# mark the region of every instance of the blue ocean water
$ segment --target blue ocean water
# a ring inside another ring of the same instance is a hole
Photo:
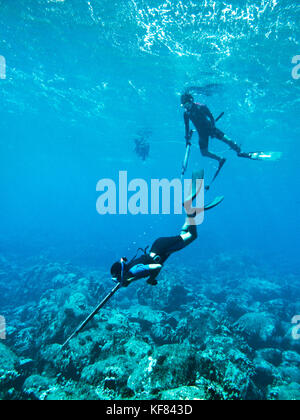
[[[248,151],[261,150],[283,151],[283,159],[276,163],[250,162],[237,158],[215,139],[212,149],[226,153],[229,163],[215,186],[215,192],[226,196],[223,207],[209,216],[201,231],[201,240],[206,244],[203,251],[200,241],[192,250],[196,258],[200,250],[208,254],[242,251],[261,258],[275,268],[298,269],[298,240],[299,231],[298,202],[299,81],[292,78],[292,58],[299,53],[299,4],[295,1],[207,1],[197,4],[192,2],[128,1],[49,1],[21,1],[16,8],[11,2],[1,1],[1,35],[0,52],[7,62],[7,79],[1,81],[1,247],[27,253],[53,250],[55,254],[101,262],[109,265],[110,259],[134,242],[149,242],[163,231],[167,235],[179,229],[181,221],[171,217],[100,217],[95,211],[97,180],[106,177],[117,179],[119,170],[128,170],[130,178],[178,178],[184,151],[182,111],[179,105],[179,94],[189,85],[220,84],[219,88],[211,97],[197,96],[197,100],[208,104],[215,115],[226,111],[218,126]],[[151,157],[144,165],[133,152],[133,139],[139,129],[151,130]],[[206,165],[196,146],[193,151],[193,165]]]
[[[199,239],[191,247],[172,257],[172,262],[179,267],[190,267],[201,273],[203,262],[221,254],[231,256],[233,265],[236,258],[245,257],[261,266],[271,275],[299,274],[299,153],[300,80],[293,77],[293,57],[300,55],[300,6],[297,0],[206,0],[202,1],[120,0],[21,0],[17,2],[0,0],[0,54],[6,60],[6,78],[0,80],[0,186],[1,196],[0,219],[0,254],[23,259],[45,257],[52,261],[69,262],[87,267],[100,267],[109,273],[110,265],[121,256],[133,257],[138,247],[150,245],[157,237],[177,235],[184,219],[176,215],[101,216],[96,212],[97,182],[105,177],[118,181],[119,171],[128,171],[128,179],[179,178],[185,148],[183,114],[179,96],[188,86],[216,85],[208,95],[194,95],[197,101],[208,105],[215,116],[226,113],[217,126],[247,151],[281,151],[282,159],[276,162],[263,162],[240,159],[220,141],[212,139],[210,148],[227,158],[227,163],[207,196],[207,201],[218,195],[226,196],[223,204],[207,215],[204,224],[199,227]],[[204,167],[209,179],[217,168],[216,163],[201,156],[195,135],[189,170]],[[134,153],[134,140],[141,129],[149,131],[150,157],[144,162]]]

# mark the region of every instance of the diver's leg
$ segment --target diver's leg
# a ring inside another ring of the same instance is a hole
[[[213,159],[219,162],[220,164],[224,159],[221,157],[220,157],[213,153],[209,152],[208,148],[209,142],[209,135],[207,135],[199,137],[199,142],[200,150],[203,156],[206,157]]]
[[[196,240],[198,236],[197,229],[197,224],[194,220],[201,211],[204,211],[204,207],[201,209],[192,209],[191,207],[193,202],[200,193],[203,185],[204,171],[200,171],[193,173],[193,179],[191,187],[191,191],[185,202],[183,204],[187,214],[185,223],[181,230],[180,235],[173,237],[160,238],[155,241],[150,250],[150,255],[156,263],[161,264],[161,257],[166,256],[167,258],[174,253],[183,249]]]
[[[222,130],[216,129],[215,132],[215,138],[216,138],[221,141],[228,145],[229,147],[237,153],[239,153],[241,152],[241,148],[237,143],[232,140],[221,131]]]
[[[227,144],[229,147],[237,153],[238,157],[246,158],[251,159],[251,154],[249,153],[242,152],[241,147],[236,143],[230,139],[225,135],[224,136],[221,140],[220,138],[220,140]]]
[[[238,155],[238,157],[250,159],[252,159],[252,155],[251,153],[243,152],[239,152]]]
[[[224,142],[226,144],[233,150],[237,153],[240,153],[241,151],[241,147],[235,142],[225,135],[224,136],[222,139],[219,139]]]
[[[211,183],[213,183],[219,174],[221,170],[226,162],[226,159],[218,156],[208,151],[208,149],[209,135],[207,139],[201,138],[200,139],[200,149],[203,156],[211,158],[218,161],[219,162],[219,166],[215,174]],[[210,189],[210,186],[206,186],[205,189],[208,190]]]
[[[236,152],[239,157],[247,158],[250,159],[252,158],[250,153],[246,153],[242,152],[241,148],[237,143],[233,141],[222,132],[221,130],[217,129],[215,134],[216,138],[220,140],[226,144],[233,150]]]
[[[200,194],[203,184],[202,180],[204,176],[204,172],[202,170],[201,173],[193,173],[192,190],[191,194],[184,203],[184,207],[187,214],[186,218],[185,223],[182,228],[180,235],[184,243],[184,247],[186,247],[196,240],[198,238],[197,225],[194,221],[198,214],[196,209],[192,210],[192,204],[199,194]],[[197,188],[195,187],[199,184]],[[200,181],[199,183],[196,181]]]
[[[184,242],[185,247],[186,247],[195,241],[198,237],[197,227],[196,224],[191,225],[188,220],[192,217],[188,217],[184,225],[181,230],[181,235],[180,235]]]

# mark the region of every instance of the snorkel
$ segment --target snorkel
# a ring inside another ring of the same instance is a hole
[[[125,258],[121,258],[121,276],[120,283],[123,284],[124,284],[124,278],[125,264],[127,261],[127,259]]]

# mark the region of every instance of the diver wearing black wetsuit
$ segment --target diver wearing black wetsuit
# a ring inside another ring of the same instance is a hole
[[[209,139],[210,137],[219,139],[225,143],[241,157],[250,157],[249,154],[243,153],[241,152],[241,148],[234,142],[227,137],[223,132],[216,127],[215,120],[209,109],[206,105],[195,103],[192,95],[188,94],[184,94],[181,98],[182,105],[185,109],[184,117],[186,136],[187,145],[190,144],[191,139],[190,122],[191,121],[197,130],[199,137],[199,144],[202,155],[217,160],[222,167],[227,160],[212,153],[208,149],[209,143]]]
[[[174,253],[183,249],[197,239],[197,226],[185,225],[182,229],[181,234],[173,237],[162,237],[156,240],[152,246],[149,254],[145,251],[141,257],[135,258],[131,261],[127,262],[126,258],[122,258],[121,261],[114,264],[111,269],[111,275],[115,281],[122,282],[125,287],[132,282],[144,278],[148,278],[147,283],[154,286],[158,284],[156,279],[168,258]]]
[[[156,277],[158,276],[164,264],[172,254],[185,248],[197,239],[197,226],[194,220],[198,214],[204,211],[214,208],[223,201],[223,197],[219,197],[210,204],[202,208],[192,208],[192,203],[202,188],[202,183],[198,184],[194,181],[203,180],[204,175],[202,171],[202,175],[193,175],[193,183],[190,196],[187,199],[184,204],[187,214],[186,222],[181,230],[180,235],[171,237],[161,237],[154,242],[148,254],[145,250],[143,255],[139,258],[135,257],[132,261],[128,262],[126,258],[122,258],[120,262],[116,262],[111,268],[111,273],[113,280],[122,283],[123,286],[127,286],[133,281],[144,278],[148,278],[147,282],[152,285],[157,285]],[[188,214],[192,212],[192,216]]]

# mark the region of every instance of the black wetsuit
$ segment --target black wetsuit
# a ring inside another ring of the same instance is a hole
[[[201,151],[205,153],[207,151],[210,137],[216,138],[220,140],[224,140],[225,134],[220,130],[216,128],[215,124],[215,120],[207,105],[194,103],[190,111],[186,111],[184,114],[184,119],[186,130],[186,135],[188,138],[190,131],[190,127],[189,125],[190,121],[193,123],[199,135],[199,143]]]
[[[163,265],[172,254],[181,250],[185,247],[185,243],[181,236],[175,236],[173,237],[162,237],[156,240],[152,246],[151,251],[149,252],[156,254],[159,258],[157,259],[159,259],[158,263]]]
[[[160,272],[162,267],[155,270],[151,270],[149,266],[154,264],[158,264],[162,266],[172,254],[185,248],[185,243],[181,236],[175,236],[173,237],[163,237],[156,240],[152,246],[149,254],[146,253],[138,258],[133,259],[130,263],[126,264],[125,272],[125,276],[127,279],[132,278],[136,280],[143,278],[151,278],[152,280],[156,278]],[[154,259],[149,255],[153,253],[156,255]]]

